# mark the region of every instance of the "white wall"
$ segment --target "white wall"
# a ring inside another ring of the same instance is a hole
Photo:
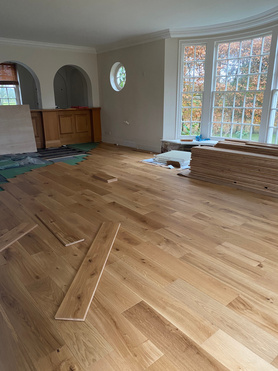
[[[177,102],[177,96],[178,74],[178,63],[179,39],[165,39],[165,60],[164,83],[164,109],[163,132],[163,139],[167,139],[167,140],[176,138],[176,124]]]
[[[100,103],[99,100],[98,75],[97,62],[97,58],[96,54],[88,52],[54,48],[19,45],[9,45],[3,42],[0,46],[0,63],[11,61],[21,63],[32,69],[39,79],[41,92],[42,104],[42,108],[55,108],[54,89],[53,87],[54,77],[57,71],[64,65],[74,65],[83,69],[87,74],[91,81],[92,91],[89,91],[89,105],[91,106],[98,107]]]
[[[163,129],[164,74],[164,58],[165,40],[158,41],[121,49],[104,53],[98,55],[99,81],[100,86],[102,129],[102,133],[103,141],[113,143],[130,146],[132,147],[160,152]],[[110,84],[110,72],[112,65],[116,62],[121,62],[126,69],[127,75],[127,79],[125,87],[119,92],[114,91]],[[124,121],[129,121],[129,125],[125,124]]]

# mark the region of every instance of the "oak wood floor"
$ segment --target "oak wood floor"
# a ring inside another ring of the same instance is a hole
[[[4,186],[5,191],[0,193],[0,236],[23,222],[35,222],[39,226],[5,250],[0,255],[0,371],[102,371],[147,370],[151,371],[278,370],[278,200],[243,191],[177,176],[177,171],[144,164],[139,161],[151,155],[125,148],[102,144],[83,162],[75,166],[59,163],[18,176]],[[57,321],[54,317],[101,224],[106,221],[120,222],[121,226],[85,322]],[[84,242],[64,247],[35,215],[48,210],[57,215],[72,233],[85,238]],[[117,178],[118,182],[108,183],[95,179],[92,175],[103,171]]]

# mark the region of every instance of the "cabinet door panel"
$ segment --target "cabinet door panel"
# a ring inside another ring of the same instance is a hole
[[[74,123],[73,116],[71,115],[59,115],[59,124],[60,134],[62,135],[73,134],[74,132]]]
[[[76,131],[78,133],[84,133],[89,131],[89,116],[86,112],[85,114],[79,114],[75,115],[75,119]]]

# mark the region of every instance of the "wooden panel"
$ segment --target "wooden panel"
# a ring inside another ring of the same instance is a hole
[[[37,150],[34,133],[31,117],[30,110],[28,105],[19,105],[15,106],[0,106],[0,154],[24,153],[33,152]]]
[[[69,134],[73,134],[74,132],[74,124],[73,117],[70,113],[70,115],[59,115],[59,127],[60,135]]]
[[[98,172],[98,173],[93,175],[93,177],[104,182],[109,183],[114,182],[118,180],[116,177],[110,175],[103,172]]]
[[[55,316],[55,319],[68,320],[84,321],[85,319],[100,279],[120,226],[120,223],[104,222],[101,227],[86,256],[73,281],[64,299]]]
[[[93,142],[101,142],[102,138],[101,127],[101,111],[100,113],[101,108],[99,107],[97,108],[93,108],[92,111],[93,132]]]
[[[12,244],[31,231],[37,226],[37,224],[31,223],[21,223],[21,224],[11,230],[0,237],[0,252],[1,252]]]
[[[42,116],[41,112],[31,111],[31,115],[34,132],[35,137],[36,145],[38,149],[46,147],[45,146],[44,140],[43,125],[42,120]]]
[[[43,120],[43,124],[45,139],[45,146],[46,148],[53,147],[57,147],[61,146],[60,136],[59,131],[59,125],[58,116],[56,111],[44,111],[43,109],[42,114]]]
[[[101,141],[100,112],[100,108],[93,108],[91,109],[65,109],[35,110],[31,112],[33,113],[42,115],[42,122],[45,140],[44,146],[47,148],[76,143],[84,143],[94,141]],[[94,127],[93,124],[93,119],[94,121]]]
[[[75,114],[75,128],[77,133],[82,133],[87,132],[89,131],[90,119],[89,115],[86,113],[82,114]]]
[[[64,246],[68,246],[84,241],[84,238],[80,238],[73,235],[68,226],[66,226],[64,222],[58,216],[51,212],[46,209],[45,210],[38,213],[36,215],[39,219],[55,236]]]

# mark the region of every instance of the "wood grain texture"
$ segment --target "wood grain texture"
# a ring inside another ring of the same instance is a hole
[[[37,213],[36,215],[41,222],[51,231],[54,235],[64,246],[68,246],[84,241],[85,239],[74,236],[70,230],[70,229],[59,217],[48,210],[45,209],[45,210]]]
[[[37,227],[37,224],[31,223],[22,223],[15,227],[0,237],[0,252],[1,252],[24,236],[30,232],[36,227]]]
[[[226,185],[259,193],[270,195],[278,198],[278,146],[274,145],[270,147],[250,145],[224,141],[213,147],[198,147],[192,148],[192,158],[190,164],[190,173],[187,175],[191,178]]]
[[[105,222],[102,225],[83,262],[80,267],[69,289],[55,316],[55,319],[66,320],[84,321],[98,285],[100,279],[120,226],[120,223]]]
[[[278,368],[278,251],[277,247],[278,229],[277,198],[267,196],[177,176],[178,169],[167,170],[142,163],[148,154],[123,147],[102,143],[79,165],[55,164],[16,177],[4,185],[5,191],[0,193],[0,231],[2,235],[26,221],[39,222],[35,214],[48,209],[68,227],[67,232],[91,241],[103,222],[122,223],[85,321],[60,321],[53,319],[88,251],[90,243],[81,243],[64,247],[51,231],[42,224],[0,253],[0,370],[11,371],[40,371],[44,370],[75,371],[171,371],[223,369],[228,371]],[[101,172],[117,175],[121,181],[110,184],[95,180],[92,175]],[[81,130],[85,123],[81,117],[77,127]]]
[[[93,175],[93,177],[97,179],[107,183],[111,183],[116,181],[119,180],[115,177],[110,175],[103,172],[99,172]]]
[[[202,348],[203,348],[211,354],[230,370],[263,371],[275,371],[276,368],[272,366],[267,362],[258,356],[249,349],[243,346],[233,338],[228,335],[220,330],[216,333],[209,339],[202,344]]]
[[[175,366],[181,369],[193,371],[206,370],[227,370],[226,367],[222,366],[217,360],[210,356],[195,343],[145,303],[141,302],[136,305],[124,313],[125,317],[129,319],[141,332],[150,339],[152,343],[160,349],[172,362]],[[155,325],[156,330],[152,331]]]

